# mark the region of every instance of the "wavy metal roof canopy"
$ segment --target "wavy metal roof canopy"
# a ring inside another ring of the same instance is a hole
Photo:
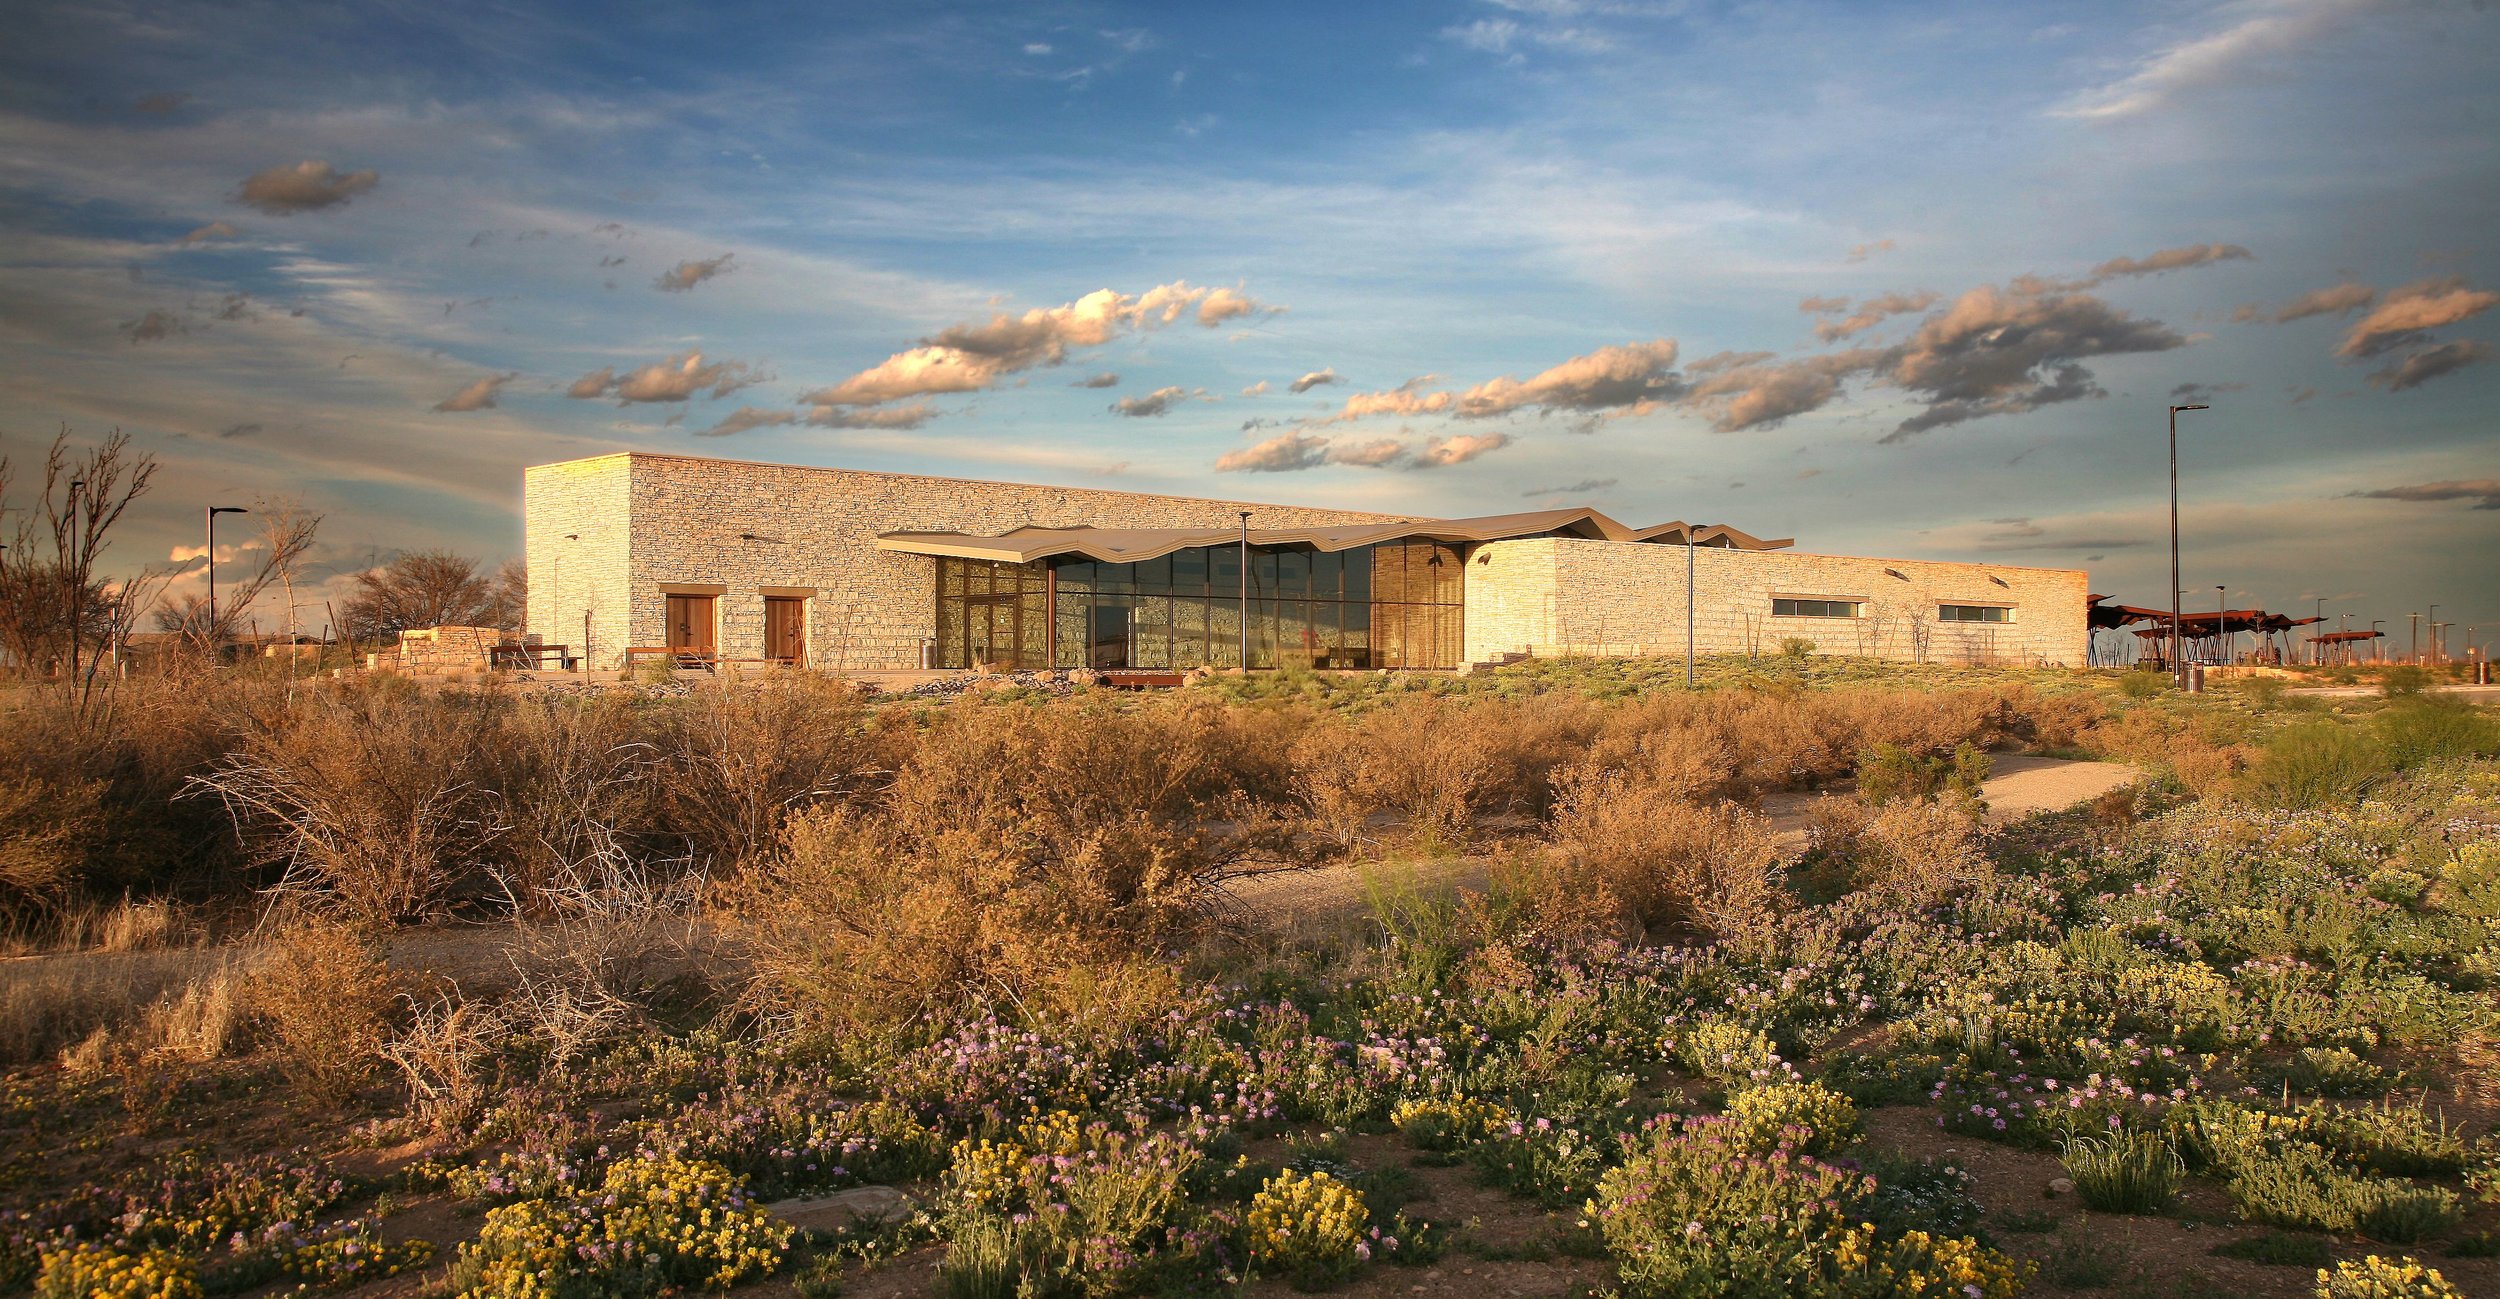
[[[1634,530],[1592,509],[1575,508],[1473,518],[1291,528],[1251,528],[1247,538],[1254,547],[1307,546],[1326,553],[1394,541],[1486,542],[1558,534],[1585,539],[1638,543],[1685,544],[1762,551],[1789,547],[1792,539],[1762,540],[1729,526],[1689,524],[1679,521]],[[1184,529],[1051,528],[1027,526],[994,536],[938,531],[898,531],[878,535],[877,547],[888,551],[1022,564],[1049,558],[1080,556],[1103,562],[1135,562],[1157,558],[1185,549],[1236,544],[1243,538],[1240,528]]]

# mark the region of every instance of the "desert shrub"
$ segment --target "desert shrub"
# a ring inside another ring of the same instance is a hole
[[[1461,1096],[1449,1098],[1419,1098],[1402,1101],[1392,1109],[1389,1120],[1408,1144],[1425,1151],[1449,1152],[1482,1140],[1515,1121],[1515,1115],[1505,1107],[1475,1098]]]
[[[2500,722],[2471,705],[2440,696],[2417,696],[2398,700],[2371,719],[2371,730],[2390,765],[2399,770],[2410,770],[2444,759],[2500,755]]]
[[[2143,1214],[2167,1211],[2176,1196],[2185,1170],[2180,1158],[2159,1134],[2120,1129],[2099,1137],[2081,1135],[2068,1138],[2062,1147],[2061,1160],[2082,1202],[2089,1208],[2106,1212]]]
[[[668,835],[696,865],[722,872],[761,859],[776,849],[787,818],[834,797],[863,793],[893,765],[892,733],[875,731],[849,682],[796,672],[759,683],[727,681],[702,685],[682,700],[663,701],[650,741],[656,746],[659,813]],[[601,766],[593,753],[592,780]]]
[[[1834,891],[1866,891],[1889,904],[1917,911],[1983,885],[1994,873],[1983,847],[1977,804],[1952,793],[1935,800],[1901,802],[1870,811],[1859,803],[1827,798],[1817,801],[1808,830],[1808,857],[1814,877]]]
[[[1616,1153],[1611,1132],[1591,1131],[1572,1123],[1540,1117],[1515,1120],[1494,1128],[1469,1151],[1469,1160],[1482,1183],[1557,1209],[1584,1203]]]
[[[1774,832],[1762,815],[1732,805],[1700,806],[1631,776],[1583,765],[1564,777],[1551,832],[1565,871],[1576,884],[1604,891],[1639,924],[1722,938],[1760,932],[1783,895],[1775,874],[1782,864]]]
[[[2320,1299],[2463,1299],[2463,1295],[2438,1272],[2409,1257],[2393,1261],[2372,1254],[2357,1262],[2339,1262],[2332,1271],[2319,1269],[2315,1294]]]
[[[1846,1096],[1813,1082],[1775,1082],[1732,1092],[1723,1113],[1738,1125],[1738,1140],[1748,1148],[1763,1151],[1784,1147],[1809,1155],[1832,1155],[1855,1143],[1859,1133],[1858,1107]]]
[[[1265,1182],[1249,1204],[1243,1226],[1246,1250],[1254,1269],[1288,1278],[1299,1288],[1318,1289],[1348,1278],[1371,1259],[1376,1238],[1369,1225],[1370,1214],[1361,1194],[1323,1171],[1303,1176],[1287,1168]]]
[[[2411,665],[2397,665],[2385,669],[2379,677],[2379,690],[2383,697],[2392,700],[2406,699],[2423,695],[2435,681],[2432,674],[2422,667]]]
[[[246,1001],[262,1039],[287,1062],[289,1078],[315,1095],[332,1103],[342,1101],[370,1078],[380,1062],[396,987],[377,945],[357,929],[306,919],[281,930],[248,973]]]
[[[499,798],[498,817],[509,830],[500,837],[493,870],[504,901],[519,915],[540,914],[568,893],[644,859],[688,856],[688,846],[660,832],[661,752],[643,719],[649,708],[629,699],[607,696],[592,700],[541,697],[516,700],[500,722],[488,777]]]
[[[1349,722],[1316,722],[1304,732],[1290,753],[1295,794],[1321,829],[1349,848],[1373,813],[1395,812],[1410,837],[1429,846],[1464,842],[1479,816],[1498,809],[1538,814],[1550,796],[1551,773],[1584,742],[1593,724],[1587,706],[1566,700],[1452,702],[1432,694],[1416,694],[1369,711]]]
[[[1863,1207],[1865,1220],[1886,1237],[1896,1237],[1916,1229],[1938,1238],[1962,1237],[1978,1227],[1987,1211],[1972,1193],[1978,1179],[1953,1164],[1925,1158],[1912,1158],[1881,1150],[1868,1150],[1856,1157],[1862,1168],[1876,1180],[1874,1189]]]
[[[1880,807],[1896,801],[1919,800],[1932,801],[1948,791],[1975,800],[1993,767],[1987,754],[1965,741],[1944,756],[1923,756],[1893,744],[1878,744],[1861,756],[1857,770],[1858,797],[1869,806]]]
[[[2252,676],[2239,679],[2234,684],[2234,691],[2253,708],[2260,710],[2269,710],[2281,706],[2286,687],[2281,679],[2272,677]]]
[[[2118,691],[2128,699],[2145,700],[2153,698],[2171,689],[2174,683],[2168,672],[2139,668],[2118,673],[2115,678]]]
[[[415,1006],[406,1026],[383,1042],[378,1054],[399,1070],[408,1090],[413,1115],[434,1132],[453,1133],[482,1109],[490,1093],[495,1057],[509,1026],[505,1013],[493,1004],[446,993],[432,1004]]]
[[[159,1249],[125,1253],[84,1242],[45,1254],[35,1286],[36,1299],[196,1299],[203,1294],[194,1265],[177,1254]]]
[[[1792,662],[1800,662],[1813,654],[1817,647],[1816,643],[1807,639],[1796,637],[1786,637],[1779,642],[1779,650],[1782,658]]]
[[[968,1250],[962,1268],[986,1272],[985,1256],[1004,1244],[1033,1288],[1044,1293],[1123,1292],[1145,1276],[1197,1252],[1203,1242],[1178,1228],[1189,1182],[1203,1157],[1200,1149],[1178,1134],[1131,1125],[1084,1121],[1071,1112],[1061,1111],[1019,1124],[1011,1137],[958,1142],[939,1196],[949,1237]]]
[[[1884,1294],[1999,1299],[2020,1293],[2025,1273],[2015,1262],[1968,1239],[1939,1238],[1917,1229],[1886,1239],[1858,1219],[1873,1186],[1869,1178],[1784,1151],[1749,1153],[1724,1119],[1662,1119],[1600,1183],[1595,1217],[1629,1296]]]
[[[2294,809],[2313,809],[2352,802],[2383,778],[2388,766],[2385,755],[2362,730],[2324,719],[2280,730],[2264,744],[2243,779],[2244,796],[2261,804]]]
[[[497,701],[491,697],[450,694],[427,696],[369,689],[308,702],[282,726],[259,734],[210,772],[195,778],[197,791],[223,801],[255,861],[281,870],[280,890],[304,906],[334,912],[366,924],[394,924],[439,912],[450,903],[452,886],[474,873],[482,882],[504,828],[495,795],[478,777],[492,767]]]
[[[610,1166],[599,1185],[560,1199],[520,1201],[488,1211],[476,1240],[463,1248],[452,1278],[462,1299],[590,1299],[594,1296],[655,1294],[677,1286],[722,1289],[777,1269],[794,1231],[749,1202],[739,1181],[717,1166],[697,1161],[635,1155]]]

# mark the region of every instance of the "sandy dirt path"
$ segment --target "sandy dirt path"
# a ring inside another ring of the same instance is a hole
[[[1991,825],[2005,825],[2036,814],[2070,808],[2140,779],[2142,772],[2127,764],[2020,756],[1995,756],[1992,775],[1981,788]],[[1342,865],[1307,871],[1281,872],[1237,882],[1234,895],[1252,916],[1271,926],[1289,928],[1354,915],[1363,909],[1364,866]],[[1786,846],[1802,847],[1814,802],[1825,793],[1785,793],[1766,798],[1763,808]],[[1482,857],[1464,856],[1409,863],[1416,882],[1482,888],[1489,866]],[[1845,797],[1844,786],[1828,793]]]

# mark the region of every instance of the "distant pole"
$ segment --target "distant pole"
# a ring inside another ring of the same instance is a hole
[[[2230,656],[2230,634],[2228,629],[2226,588],[2217,584],[2217,632],[2216,661],[2218,665],[2227,664]]]
[[[1250,620],[1248,603],[1250,562],[1249,533],[1250,511],[1240,511],[1239,620],[1240,667],[1246,678],[1250,666]]]
[[[2425,619],[2432,628],[2433,636],[2432,648],[2429,659],[2423,662],[2434,663],[2440,658],[2439,647],[2438,623],[2436,618],[2437,604],[2430,604],[2428,608],[2428,613]]]
[[[1689,524],[1686,531],[1686,545],[1688,561],[1687,588],[1687,688],[1694,688],[1696,684],[1696,558],[1693,532]]]
[[[2409,658],[2418,666],[2420,662],[2420,645],[2419,628],[2421,616],[2418,612],[2408,614],[2409,624]]]
[[[2180,605],[2179,500],[2176,415],[2182,411],[2209,409],[2204,404],[2174,405],[2169,406],[2169,463],[2170,485],[2171,581],[2173,593],[2170,646],[2172,672],[2181,691],[2186,689],[2187,675],[2183,657],[2183,639],[2180,625],[2181,609]]]
[[[68,486],[69,534],[72,548],[70,568],[71,588],[71,638],[69,650],[69,681],[74,689],[78,684],[85,587],[83,557],[83,539],[78,526],[78,504],[85,480],[73,479]]]
[[[2377,630],[2385,620],[2371,620],[2373,653],[2372,658],[2373,662],[2383,661],[2383,642]]]
[[[2323,665],[2323,659],[2317,639],[2322,632],[2315,631],[2311,632],[2313,665]],[[2326,600],[2321,596],[2317,601],[2317,617],[2315,625],[2322,626],[2323,622],[2323,607]]]

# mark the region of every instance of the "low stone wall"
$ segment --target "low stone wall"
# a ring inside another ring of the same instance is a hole
[[[510,633],[491,627],[443,626],[404,631],[395,650],[369,654],[366,662],[369,669],[395,671],[410,675],[482,673],[491,668],[491,649],[510,640]],[[536,643],[534,635],[527,643]]]

